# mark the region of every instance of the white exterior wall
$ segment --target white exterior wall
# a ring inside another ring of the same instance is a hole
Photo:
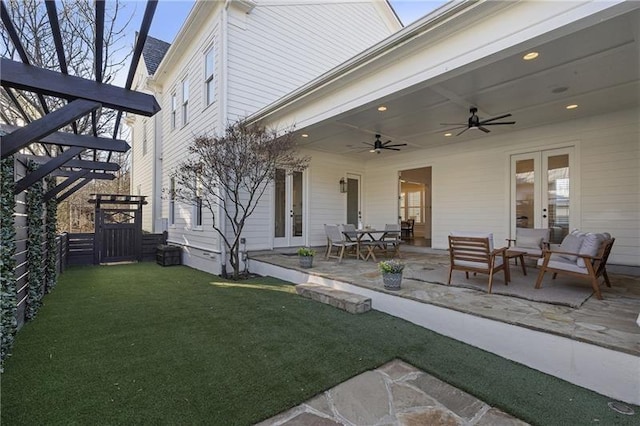
[[[220,75],[220,14],[212,14],[198,30],[186,46],[182,46],[176,65],[157,78],[162,87],[159,99],[163,111],[161,127],[163,136],[162,159],[162,188],[168,189],[170,184],[170,175],[187,153],[186,148],[196,135],[207,134],[214,134],[219,131],[219,112],[222,86]],[[213,216],[203,208],[203,222],[201,227],[194,227],[194,209],[192,205],[175,202],[175,223],[169,226],[169,242],[176,243],[191,247],[183,255],[183,263],[214,273],[219,273],[219,268],[211,264],[211,259],[219,257],[219,237],[212,227]],[[214,48],[214,102],[206,106],[204,58],[206,53],[210,48]],[[189,84],[188,121],[186,125],[182,125],[182,83],[186,78]],[[177,101],[176,126],[172,130],[171,121],[171,98],[175,92]],[[167,197],[162,197],[162,217],[169,219],[169,201]]]
[[[365,198],[364,221],[374,226],[381,226],[397,218],[397,174],[400,170],[432,166],[432,244],[434,248],[446,249],[449,232],[456,230],[493,232],[496,245],[500,245],[510,234],[510,155],[547,149],[575,146],[576,166],[571,171],[572,197],[577,197],[576,221],[570,225],[589,232],[610,232],[616,239],[609,262],[613,264],[640,266],[640,117],[640,111],[635,109],[514,132],[500,136],[486,136],[464,143],[453,142],[445,147],[429,149],[419,152],[380,155],[368,162],[365,178]]]
[[[353,1],[325,2],[290,2],[258,4],[248,15],[234,8],[229,9],[228,91],[229,95],[228,116],[231,121],[251,114],[383,39],[400,28],[380,13],[381,5],[374,2]]]
[[[133,116],[130,128],[132,132],[131,154],[131,171],[130,194],[152,197],[153,191],[153,168],[155,128],[154,123],[154,117]],[[136,78],[134,81],[133,89],[137,91],[150,94],[152,93],[146,86],[146,81],[148,74],[142,60],[136,72]],[[150,205],[143,206],[142,223],[142,229],[149,232],[153,231],[153,213]],[[146,152],[143,148],[144,129],[146,126]]]
[[[158,116],[162,144],[156,155],[162,180],[156,183],[156,197],[149,197],[144,228],[153,224],[151,209],[158,209],[157,218],[169,218],[169,201],[158,196],[159,188],[169,189],[171,172],[186,155],[186,148],[194,136],[206,133],[220,133],[227,124],[242,116],[252,113],[398,30],[401,26],[385,3],[350,0],[321,4],[303,0],[294,4],[257,3],[247,14],[243,8],[248,5],[233,2],[223,11],[224,2],[196,4],[192,13],[153,78],[151,85],[162,108]],[[187,246],[183,259],[187,265],[219,274],[220,241],[212,226],[212,215],[204,211],[202,228],[193,229],[193,206],[175,203],[175,224],[169,226],[169,241]],[[263,201],[249,220],[244,233],[248,249],[272,248],[273,242],[273,206],[270,187]],[[145,163],[133,177],[132,193],[144,181],[150,182],[140,189],[144,195],[152,195],[152,156],[142,158],[139,149],[134,154],[134,165]],[[207,107],[204,88],[204,53],[213,46],[215,54],[215,101]],[[186,77],[189,81],[189,123],[182,127],[181,102],[181,83]],[[178,110],[176,128],[171,129],[171,97],[174,92],[177,96]],[[143,134],[136,130],[135,141]],[[153,126],[149,122],[148,137]],[[140,116],[134,125],[139,126]]]

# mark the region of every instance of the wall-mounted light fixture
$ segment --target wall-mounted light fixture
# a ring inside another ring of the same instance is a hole
[[[339,182],[340,188],[340,192],[343,193],[347,193],[348,191],[347,184],[347,180],[343,177],[342,177]]]

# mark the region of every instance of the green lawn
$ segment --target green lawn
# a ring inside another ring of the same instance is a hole
[[[297,404],[349,378],[395,358],[402,359],[522,419],[535,424],[633,424],[638,418],[617,415],[606,406],[609,399],[377,311],[355,316],[297,296],[291,284],[267,277],[234,283],[185,267],[163,268],[151,263],[117,266],[68,268],[54,292],[46,297],[38,317],[19,332],[13,354],[5,366],[1,384],[2,424],[248,424],[263,420]]]

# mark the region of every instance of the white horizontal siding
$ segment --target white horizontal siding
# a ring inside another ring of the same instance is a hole
[[[487,135],[465,143],[451,143],[443,147],[410,152],[377,156],[367,163],[367,172],[365,176],[365,222],[378,227],[397,216],[397,171],[421,167],[432,166],[432,204],[433,248],[447,248],[447,235],[454,230],[493,232],[496,245],[502,245],[509,234],[510,220],[510,178],[509,163],[511,154],[568,146],[576,146],[576,169],[572,176],[573,194],[578,196],[577,227],[586,232],[610,232],[616,239],[610,260],[614,264],[640,265],[640,139],[638,110],[629,110],[606,115],[519,131],[500,136]]]
[[[251,114],[339,64],[391,34],[388,25],[372,2],[350,3],[301,4],[285,3],[280,4],[258,5],[247,15],[229,14],[229,40],[229,117],[233,119]]]

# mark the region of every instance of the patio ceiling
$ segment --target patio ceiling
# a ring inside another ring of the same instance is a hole
[[[510,56],[497,58],[487,57],[459,69],[455,69],[438,77],[415,85],[394,94],[371,102],[300,130],[310,136],[300,140],[301,144],[315,150],[362,157],[368,148],[360,142],[372,142],[376,133],[383,134],[383,140],[391,139],[395,143],[408,143],[403,152],[447,144],[463,142],[574,119],[637,107],[640,103],[639,36],[640,11],[636,8],[623,14],[583,28],[567,31],[562,35],[523,41],[522,45],[510,50]],[[486,118],[512,112],[516,126],[492,126],[489,134],[469,131],[460,136],[445,137],[444,132],[454,126],[443,126],[439,123],[466,123],[471,105],[478,107],[480,118]],[[522,57],[529,51],[539,52],[539,58],[525,62]],[[579,104],[578,108],[571,110],[564,108],[569,104]],[[388,107],[384,113],[376,109],[381,105]]]

